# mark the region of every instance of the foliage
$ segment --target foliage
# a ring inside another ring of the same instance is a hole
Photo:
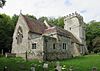
[[[0,14],[0,53],[3,48],[4,52],[8,52],[11,48],[12,36],[13,31],[12,30],[13,26],[12,28],[12,22],[10,17],[4,14]]]
[[[93,51],[95,53],[100,53],[100,47],[96,48],[94,48]]]
[[[5,4],[6,1],[4,0],[0,0],[0,7],[2,8]]]
[[[13,24],[11,24],[15,27],[16,24],[19,16],[15,14],[12,16],[12,20]]]
[[[38,20],[42,22],[44,22],[45,19],[48,23],[48,24],[61,27],[63,28],[64,26],[64,18],[63,17],[55,18],[50,18],[44,17],[40,17]]]
[[[89,51],[93,51],[93,47],[94,48],[92,45],[93,43],[93,39],[94,39],[99,36],[100,36],[100,22],[92,21],[90,23],[86,24],[86,40]]]
[[[64,69],[66,70],[61,70],[64,71],[69,71],[70,66],[73,66],[74,71],[91,71],[92,67],[97,67],[97,70],[100,71],[100,55],[86,55],[88,56],[83,56],[70,59],[63,60],[59,61],[61,66],[66,68]],[[36,69],[36,71],[43,71],[43,64],[44,62],[41,62],[37,60],[26,61],[20,58],[7,58],[4,57],[0,58],[0,71],[3,71],[4,66],[7,66],[9,71],[30,71],[31,65],[34,65]],[[55,66],[57,61],[54,61],[50,62],[45,62],[48,63],[49,65],[49,70],[47,71],[54,71],[54,66]]]
[[[42,22],[44,22],[46,20],[48,23],[48,18],[43,16],[44,17],[40,17],[38,20]]]
[[[37,20],[37,18],[36,17],[32,15],[26,14],[26,16],[31,17],[29,18]]]
[[[64,18],[62,17],[60,17],[56,19],[55,18],[51,18],[48,20],[48,24],[49,23],[53,25],[58,26],[63,28],[64,26]]]

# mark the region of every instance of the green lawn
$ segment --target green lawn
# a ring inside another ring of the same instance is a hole
[[[88,56],[83,56],[70,59],[59,61],[62,66],[65,66],[66,70],[62,70],[64,71],[68,71],[69,67],[72,66],[73,66],[74,71],[91,71],[92,67],[97,67],[98,71],[100,71],[100,55],[86,55]],[[42,67],[43,63],[38,63],[40,62],[35,60],[29,61],[26,62],[25,60],[24,60],[20,58],[7,58],[4,57],[0,58],[0,71],[3,71],[4,66],[7,66],[8,67],[8,71],[30,71],[30,68],[33,63],[36,67],[36,71],[43,71]],[[56,61],[51,61],[53,62],[46,62],[49,63],[49,71],[54,71],[54,67],[56,63]]]

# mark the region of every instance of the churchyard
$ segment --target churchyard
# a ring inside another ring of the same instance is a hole
[[[29,69],[31,69],[33,65],[35,67],[35,71],[44,71],[42,70],[47,71],[55,71],[55,66],[58,65],[61,69],[62,67],[62,71],[94,71],[92,70],[93,68],[98,70],[95,71],[100,71],[100,55],[98,54],[96,55],[89,55],[78,57],[73,58],[64,60],[57,61],[53,61],[45,62],[34,60],[28,61],[21,59],[23,58],[17,57],[18,58],[15,57],[11,58],[13,57],[6,58],[8,57],[0,57],[0,71],[32,71]],[[48,69],[45,68],[46,66],[47,68]]]

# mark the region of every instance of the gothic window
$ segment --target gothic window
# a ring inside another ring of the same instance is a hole
[[[36,49],[36,43],[33,43],[32,45],[32,49]]]
[[[66,49],[66,43],[63,43],[63,49]]]
[[[23,34],[22,29],[23,28],[19,27],[17,33],[17,38],[16,36],[17,41],[17,45],[18,44],[22,43]]]

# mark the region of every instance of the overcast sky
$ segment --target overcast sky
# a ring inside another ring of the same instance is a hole
[[[5,7],[4,5],[3,9],[0,9],[0,13],[4,13],[11,16],[14,14],[15,14],[19,15],[21,9],[22,11],[22,13],[25,14],[30,14],[36,16],[37,18],[42,16],[53,17],[65,16],[66,15],[72,13],[76,11],[81,14],[84,18],[84,21],[87,22],[92,21],[90,20],[95,20],[100,21],[100,0],[5,0],[7,1]]]

